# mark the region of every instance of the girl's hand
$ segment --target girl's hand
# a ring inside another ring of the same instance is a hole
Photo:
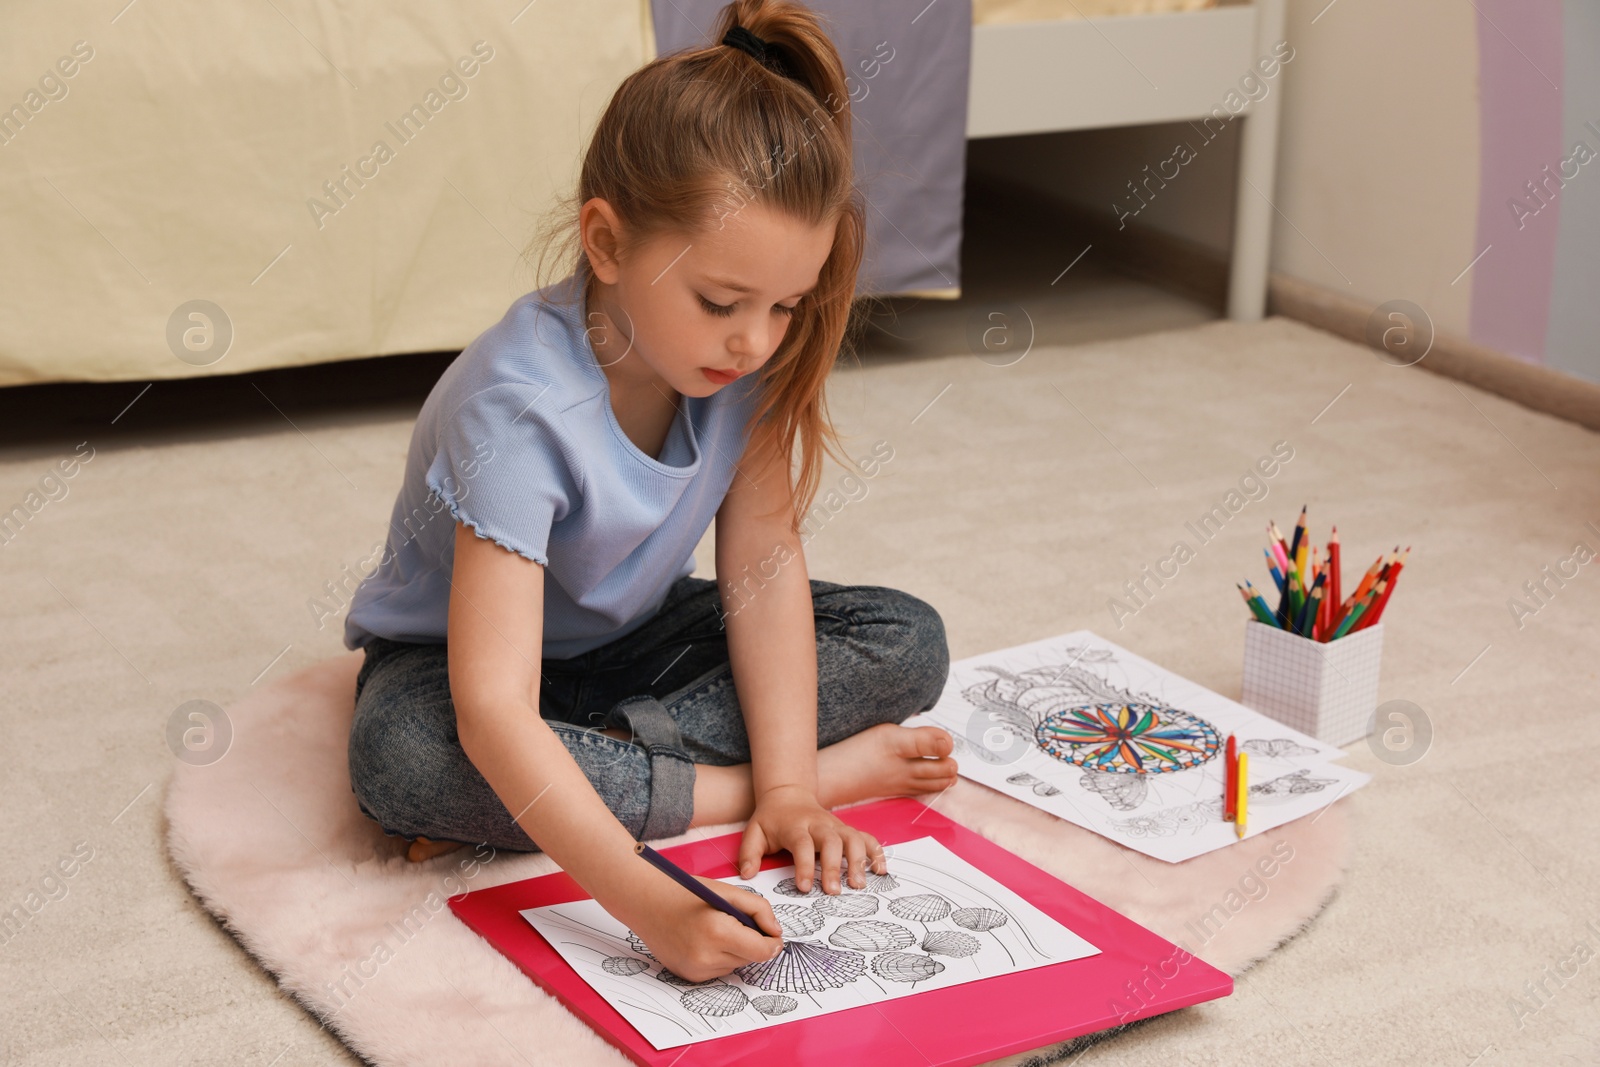
[[[605,900],[606,909],[641,938],[659,962],[672,973],[693,983],[720,977],[745,964],[771,959],[783,949],[781,928],[766,900],[760,895],[711,878],[697,879],[751,917],[772,936],[764,936],[706,903],[653,867],[641,863],[642,870],[622,889],[628,903],[614,910]]]
[[[794,858],[796,888],[803,892],[810,892],[819,853],[823,891],[834,895],[841,891],[841,873],[847,861],[849,885],[859,889],[865,887],[865,871],[869,866],[876,874],[886,873],[883,852],[876,838],[847,824],[821,805],[814,795],[795,785],[770,789],[757,802],[742,839],[738,866],[742,878],[754,878],[764,854],[786,848]]]

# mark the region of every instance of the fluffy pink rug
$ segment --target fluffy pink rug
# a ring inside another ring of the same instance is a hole
[[[463,849],[417,866],[404,860],[401,840],[387,837],[360,812],[349,786],[345,752],[361,653],[353,652],[325,661],[251,695],[226,711],[234,734],[224,757],[208,765],[178,765],[165,799],[170,855],[202,903],[291,993],[362,1057],[375,1064],[623,1064],[628,1061],[456,919],[444,902],[453,894],[554,871],[545,855]],[[1232,847],[1175,866],[1148,858],[964,779],[938,799],[937,809],[1235,976],[1306,926],[1333,893],[1347,859],[1347,801]],[[1052,1063],[1073,1051],[1061,1046],[1004,1062]],[[692,831],[690,837],[713,836],[737,828],[732,825]]]

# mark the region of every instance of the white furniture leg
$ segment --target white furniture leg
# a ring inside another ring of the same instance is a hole
[[[1245,110],[1241,140],[1228,302],[1228,318],[1239,321],[1259,321],[1265,314],[1274,207],[1269,198],[1274,197],[1279,114],[1283,82],[1277,79],[1266,97]],[[1271,54],[1272,48],[1283,38],[1284,0],[1254,0],[1257,13],[1257,58]]]

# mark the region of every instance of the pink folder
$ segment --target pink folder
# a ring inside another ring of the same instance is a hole
[[[665,1050],[657,1050],[573,970],[519,913],[523,909],[587,898],[588,894],[568,875],[560,873],[470,892],[448,902],[458,917],[631,1059],[648,1067],[707,1067],[760,1061],[765,1067],[870,1062],[876,1067],[965,1067],[1232,994],[1231,977],[995,844],[913,800],[898,797],[836,812],[843,820],[875,835],[884,846],[930,835],[1101,950],[1098,955],[922,993]],[[692,873],[715,878],[735,878],[739,833],[663,849],[663,853]],[[766,857],[762,868],[790,865],[787,852]]]

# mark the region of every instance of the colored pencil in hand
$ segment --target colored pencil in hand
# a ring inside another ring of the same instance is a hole
[[[772,936],[762,929],[751,916],[731,905],[728,901],[667,858],[643,842],[636,842],[634,851],[711,906],[730,915],[751,929],[765,936]]]

